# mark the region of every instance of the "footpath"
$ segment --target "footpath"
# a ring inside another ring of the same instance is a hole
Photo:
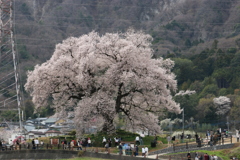
[[[97,153],[94,151],[87,152],[87,154],[86,156],[102,158],[109,159],[131,160],[147,159],[146,160],[150,159],[169,160],[169,159],[174,160],[186,159],[186,153],[180,153],[181,152],[189,152],[197,150],[216,150],[225,149],[233,147],[236,142],[237,144],[236,138],[233,137],[232,139],[228,138],[225,138],[224,141],[220,141],[215,145],[211,146],[207,143],[201,143],[201,146],[199,146],[199,144],[195,142],[191,142],[175,144],[170,147],[154,151],[150,151],[148,156],[145,157],[141,156],[141,151],[138,156],[126,155],[120,155],[116,153],[105,152],[101,150]],[[169,153],[178,153],[180,154],[172,155],[171,156],[167,155],[165,155]],[[192,157],[194,157],[194,152],[192,152]]]
[[[148,158],[155,159],[159,158],[159,159],[163,160],[167,160],[170,158],[172,160],[176,159],[173,157],[177,157],[175,158],[178,159],[181,157],[185,157],[187,155],[185,154],[181,154],[174,156],[170,157],[170,156],[166,156],[166,154],[171,153],[185,152],[189,152],[197,150],[214,150],[227,149],[233,147],[235,143],[238,143],[236,138],[234,137],[228,137],[230,138],[225,138],[217,143],[216,145],[210,145],[207,143],[201,143],[200,147],[199,144],[195,142],[191,142],[178,144],[170,147],[155,151],[151,152],[150,151]],[[194,157],[194,153],[192,153],[192,157]]]

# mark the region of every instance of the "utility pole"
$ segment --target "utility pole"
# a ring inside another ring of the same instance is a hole
[[[182,129],[184,135],[184,109],[183,107],[182,116]]]
[[[225,117],[227,118],[227,122],[228,132],[229,134],[229,116]]]
[[[173,125],[171,121],[170,121],[169,125],[170,131],[170,136],[172,136],[172,131]]]
[[[40,117],[40,113],[38,113],[38,131],[39,129]]]
[[[17,65],[16,54],[15,50],[13,29],[14,29],[13,24],[13,0],[0,0],[0,62],[2,62],[2,56],[10,54],[12,54],[13,71],[15,80],[15,83],[16,95],[12,97],[11,96],[12,100],[8,103],[14,103],[12,102],[17,101],[17,106],[15,106],[11,109],[14,110],[18,109],[19,118],[20,132],[22,132],[21,112],[20,95],[20,86],[18,74]],[[12,99],[16,97],[16,99]],[[5,102],[4,105],[5,107]]]

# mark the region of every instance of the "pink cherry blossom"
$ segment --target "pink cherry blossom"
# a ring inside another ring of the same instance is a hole
[[[50,59],[41,65],[36,65],[33,71],[29,71],[27,81],[25,88],[32,96],[36,109],[46,106],[51,100],[57,112],[61,112],[61,115],[66,116],[68,111],[75,112],[74,119],[79,133],[86,124],[94,119],[99,128],[109,133],[115,131],[114,119],[120,115],[123,115],[124,119],[133,128],[143,127],[151,131],[159,132],[160,128],[158,124],[158,116],[163,114],[163,110],[177,113],[181,112],[179,105],[172,99],[171,91],[177,91],[177,83],[175,79],[175,75],[171,72],[174,62],[169,59],[164,60],[163,58],[156,59],[152,59],[153,51],[151,48],[151,43],[152,37],[140,31],[137,32],[131,29],[124,33],[107,33],[101,36],[95,31],[77,38],[71,37],[65,40],[60,44],[56,45],[55,51]]]

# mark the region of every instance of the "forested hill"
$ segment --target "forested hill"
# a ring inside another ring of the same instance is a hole
[[[240,27],[240,0],[146,0],[56,0],[25,0],[15,1],[15,32],[21,58],[27,60],[33,58],[38,61],[44,61],[50,57],[54,49],[55,44],[60,42],[70,36],[79,36],[94,30],[100,33],[124,31],[130,27],[137,29],[141,29],[150,34],[154,37],[153,46],[157,55],[161,55],[169,53],[182,54],[188,54],[199,53],[206,48],[211,48],[214,40],[218,40],[218,46],[224,49],[233,47],[237,47],[238,38]]]
[[[23,83],[26,77],[26,71],[31,69],[38,63],[44,62],[50,58],[54,50],[55,45],[70,36],[79,36],[95,30],[101,34],[108,32],[121,32],[126,30],[130,27],[139,30],[143,30],[154,38],[153,45],[155,57],[162,56],[171,58],[177,63],[173,71],[177,74],[177,78],[179,85],[179,89],[195,89],[197,93],[194,101],[183,105],[187,106],[193,110],[186,112],[187,119],[192,116],[196,119],[201,119],[194,115],[194,111],[202,111],[202,108],[197,108],[202,99],[210,100],[221,95],[233,95],[240,86],[240,54],[239,50],[240,44],[240,0],[22,0],[14,1],[14,25],[17,48],[21,70]],[[210,110],[203,110],[205,118],[211,117],[214,113],[209,111]]]

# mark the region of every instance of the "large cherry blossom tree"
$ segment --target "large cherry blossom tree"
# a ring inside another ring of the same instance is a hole
[[[163,60],[163,58],[155,59],[152,58],[153,52],[151,45],[152,37],[140,31],[135,31],[131,29],[124,33],[107,33],[101,36],[95,31],[77,38],[71,37],[56,45],[55,51],[50,59],[46,62],[40,65],[36,65],[33,71],[29,71],[27,81],[24,88],[30,93],[37,108],[44,106],[51,100],[56,111],[64,115],[68,112],[73,112],[77,128],[81,128],[85,122],[97,122],[103,130],[109,133],[115,130],[114,119],[120,115],[124,115],[125,121],[134,128],[141,127],[152,131],[159,132],[160,130],[158,123],[158,116],[167,111],[177,113],[181,112],[179,105],[174,102],[171,95],[172,91],[176,91],[177,87],[175,76],[171,71],[174,64],[170,59]]]

